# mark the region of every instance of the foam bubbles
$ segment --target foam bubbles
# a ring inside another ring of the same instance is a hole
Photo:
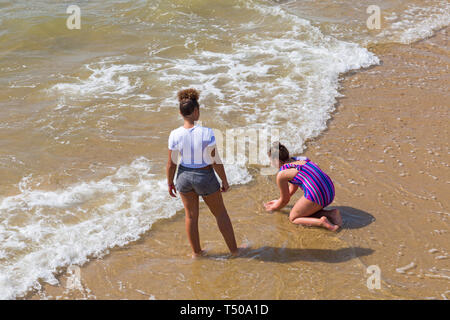
[[[76,78],[77,82],[71,83],[59,83],[50,88],[49,92],[56,92],[65,95],[77,96],[87,98],[106,98],[117,97],[126,99],[128,95],[132,94],[141,87],[142,83],[141,79],[132,75],[133,73],[146,70],[146,65],[121,64],[113,63],[107,59],[104,59],[99,62],[85,65],[85,68],[92,73],[87,79]],[[138,94],[137,97],[146,100],[152,98],[144,94]]]
[[[0,259],[0,299],[10,299],[25,293],[29,288],[40,289],[40,280],[55,285],[59,283],[54,275],[60,268],[69,265],[81,265],[88,261],[89,257],[99,257],[115,246],[122,246],[137,239],[150,228],[155,221],[173,216],[182,206],[180,200],[168,198],[165,181],[157,178],[150,173],[151,163],[147,158],[138,158],[129,165],[121,167],[112,175],[98,181],[93,181],[68,187],[62,190],[52,191],[32,190],[28,189],[17,195],[0,199],[0,224],[3,238],[1,256],[14,258],[8,261]],[[78,216],[81,221],[73,224],[65,224],[60,218],[66,214]],[[14,219],[21,214],[21,225],[15,225]]]
[[[407,44],[432,36],[435,31],[447,26],[450,24],[450,3],[447,1],[438,1],[432,6],[424,7],[411,4],[403,11],[397,14],[393,13],[388,18],[389,24],[377,37],[385,42],[386,40]]]

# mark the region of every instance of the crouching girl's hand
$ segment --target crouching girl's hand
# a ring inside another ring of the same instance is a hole
[[[273,200],[268,202],[264,204],[264,206],[267,212],[268,211],[273,211],[279,209],[279,200],[277,199],[278,200]]]

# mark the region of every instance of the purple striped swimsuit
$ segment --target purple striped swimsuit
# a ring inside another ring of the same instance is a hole
[[[299,165],[290,163],[283,165],[280,169],[280,171],[287,169],[294,168],[298,170],[297,175],[289,182],[300,187],[304,192],[305,198],[318,204],[323,207],[328,206],[333,200],[335,195],[335,191],[333,183],[329,176],[322,171],[318,166],[307,158],[299,157],[291,158],[296,161],[301,160],[307,161],[304,165]]]

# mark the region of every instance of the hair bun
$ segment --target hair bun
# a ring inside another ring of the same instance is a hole
[[[178,92],[178,98],[179,102],[183,101],[184,100],[193,100],[197,101],[199,98],[199,92],[196,90],[191,88],[189,89],[185,89]]]

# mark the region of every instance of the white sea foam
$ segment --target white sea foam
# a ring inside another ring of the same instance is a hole
[[[73,83],[59,83],[50,88],[50,92],[57,92],[66,95],[74,95],[80,98],[106,98],[117,97],[126,99],[138,89],[141,87],[142,83],[141,79],[133,75],[133,73],[146,70],[147,66],[145,64],[141,65],[125,64],[118,64],[107,59],[99,62],[85,65],[85,68],[91,72],[90,76],[84,80],[77,78],[78,81]],[[145,100],[152,98],[142,93],[135,96]]]
[[[378,58],[366,49],[354,43],[340,41],[322,34],[318,28],[311,26],[308,21],[286,12],[279,6],[268,6],[255,2],[245,2],[246,8],[272,17],[275,22],[286,25],[285,30],[273,33],[252,34],[234,43],[232,52],[213,52],[206,50],[198,50],[186,57],[169,61],[160,70],[159,80],[171,86],[181,83],[188,83],[201,91],[203,99],[213,100],[216,107],[216,117],[224,122],[228,121],[226,115],[232,112],[239,112],[239,119],[233,118],[232,126],[247,129],[264,127],[268,129],[280,129],[282,141],[294,152],[302,152],[306,140],[315,137],[326,128],[326,122],[329,118],[339,95],[338,82],[341,73],[380,63]],[[172,98],[167,98],[161,104],[168,107],[173,104]]]
[[[18,195],[0,199],[0,234],[2,246],[0,253],[0,299],[10,299],[22,294],[31,288],[40,289],[40,280],[53,284],[58,284],[55,274],[59,267],[70,265],[81,265],[87,261],[89,257],[98,257],[105,253],[107,249],[116,246],[122,246],[131,241],[137,240],[141,234],[148,230],[156,220],[170,217],[182,207],[181,202],[167,197],[166,183],[150,173],[151,162],[145,158],[140,158],[118,169],[115,173],[100,180],[70,186],[62,190],[48,191],[25,189]],[[64,222],[64,217],[72,215],[80,222],[70,223]],[[21,221],[20,226],[16,225],[15,219],[20,217]]]
[[[435,31],[447,26],[450,24],[450,3],[447,1],[439,1],[432,6],[422,7],[410,4],[407,9],[397,14],[394,13],[386,19],[390,22],[376,37],[380,39],[384,42],[389,41],[398,42],[408,44],[432,36]]]
[[[182,208],[181,200],[168,197],[166,181],[150,173],[152,162],[142,156],[130,164],[121,167],[113,174],[98,181],[85,182],[54,191],[35,190],[29,187],[33,180],[30,176],[24,177],[20,187],[21,191],[18,195],[0,198],[0,292],[0,299],[10,299],[25,293],[31,288],[40,289],[42,281],[55,285],[59,283],[54,275],[61,267],[72,265],[82,265],[92,257],[101,257],[110,248],[124,245],[137,239],[150,228],[155,221],[171,217]],[[247,170],[238,170],[229,175],[231,185],[250,180]],[[66,222],[66,217],[73,217],[76,222],[70,223]],[[20,225],[16,225],[15,219],[21,219]]]

